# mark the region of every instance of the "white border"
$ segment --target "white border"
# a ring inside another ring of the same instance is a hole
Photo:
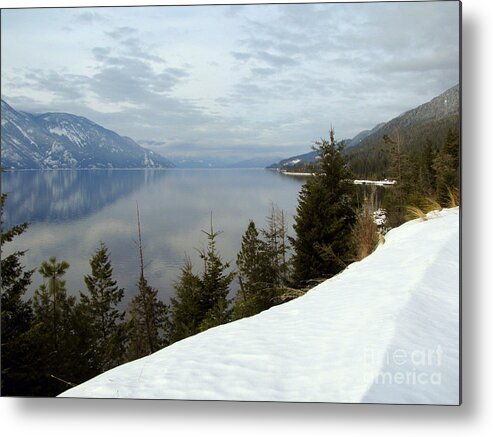
[[[196,434],[201,437],[227,435],[231,436],[280,435],[284,437],[321,435],[350,436],[376,436],[383,432],[398,436],[454,435],[484,435],[493,429],[492,399],[493,349],[493,293],[491,269],[493,244],[491,218],[493,214],[489,177],[493,170],[492,114],[491,109],[493,77],[491,47],[493,40],[493,18],[489,0],[464,0],[463,5],[463,296],[463,407],[372,406],[364,405],[232,403],[223,402],[113,401],[39,399],[0,399],[0,427],[3,435],[65,436],[70,435],[89,437],[93,435],[124,436],[167,436]],[[112,5],[218,3],[241,3],[233,1],[198,2],[194,1],[87,1],[50,0],[46,1],[0,0],[0,7]]]

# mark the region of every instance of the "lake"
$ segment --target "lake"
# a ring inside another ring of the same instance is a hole
[[[212,212],[214,229],[222,232],[217,241],[217,247],[224,260],[234,262],[241,245],[241,237],[251,219],[262,228],[273,203],[284,210],[290,234],[296,209],[298,193],[305,179],[286,176],[273,171],[261,169],[165,169],[161,170],[63,170],[2,172],[2,192],[9,193],[3,217],[6,226],[27,221],[31,224],[26,232],[5,246],[5,256],[16,250],[28,250],[23,263],[30,269],[38,268],[42,261],[52,256],[70,263],[66,278],[68,292],[75,295],[85,288],[83,277],[90,272],[89,260],[101,241],[109,247],[115,277],[121,287],[125,288],[125,304],[136,292],[139,270],[138,250],[135,242],[137,235],[136,201],[140,211],[146,277],[151,285],[159,290],[159,296],[167,303],[174,294],[173,283],[178,277],[186,254],[191,258],[197,272],[201,267],[197,249],[205,246],[207,236],[201,231],[210,229],[210,217]],[[31,292],[43,282],[37,271],[33,276]]]

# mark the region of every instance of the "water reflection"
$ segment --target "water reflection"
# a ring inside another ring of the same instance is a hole
[[[218,241],[218,248],[226,260],[234,261],[241,244],[241,237],[251,218],[261,227],[273,201],[284,210],[291,226],[297,203],[297,196],[303,180],[287,178],[274,172],[262,170],[198,170],[168,169],[163,170],[63,171],[15,172],[3,174],[2,190],[10,192],[5,212],[9,224],[30,221],[31,225],[26,233],[7,246],[6,255],[14,250],[29,248],[25,261],[27,268],[37,268],[42,261],[54,255],[69,262],[71,266],[66,277],[69,290],[74,294],[84,288],[83,275],[89,272],[89,259],[100,241],[105,241],[111,252],[115,275],[120,285],[126,288],[126,301],[135,293],[138,270],[137,250],[133,241],[136,236],[136,200],[139,204],[142,226],[147,277],[152,285],[159,289],[161,298],[166,300],[174,293],[172,285],[177,278],[185,254],[189,255],[197,268],[201,265],[196,249],[206,242],[201,229],[208,229],[212,210],[215,228],[222,231]],[[37,272],[34,276],[33,289],[42,282]]]
[[[140,188],[143,184],[149,184],[166,176],[165,171],[154,171],[84,170],[54,170],[50,171],[26,171],[2,172],[2,191],[8,193],[8,207],[5,212],[5,220],[8,225],[25,221],[33,222],[59,222],[81,218],[98,211],[110,204]]]

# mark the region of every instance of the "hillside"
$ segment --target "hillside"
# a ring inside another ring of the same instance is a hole
[[[66,397],[293,401],[373,403],[459,404],[459,210],[455,208],[436,213],[429,213],[427,221],[414,220],[390,231],[386,236],[386,242],[367,258],[351,265],[342,273],[312,289],[304,296],[254,316],[214,328],[176,343],[151,355],[115,368],[61,394]]]
[[[2,100],[1,105],[1,147],[2,151],[1,162],[2,167],[10,169],[43,169],[66,168],[150,168],[175,167],[172,163],[158,154],[142,147],[128,137],[123,137],[85,118],[65,113],[57,113],[33,114],[17,111]]]
[[[410,153],[422,151],[428,140],[431,142],[434,148],[438,148],[443,144],[450,129],[459,131],[460,125],[460,87],[456,85],[428,102],[404,113],[384,124],[363,139],[356,145],[347,151],[351,167],[359,177],[387,177],[389,163],[387,151],[382,138],[386,135],[395,141],[399,140],[403,152]]]
[[[380,123],[371,129],[362,131],[353,138],[345,141],[346,146],[345,151],[348,155],[351,166],[357,177],[363,178],[380,177],[387,177],[386,171],[388,167],[388,159],[383,139],[384,135],[388,135],[391,139],[396,139],[398,135],[404,151],[409,152],[421,150],[429,139],[436,148],[443,143],[449,129],[459,129],[460,119],[460,92],[459,85],[456,85],[430,101],[403,113],[389,121]],[[303,167],[310,163],[316,162],[317,153],[312,151],[307,153],[287,158],[269,166],[269,168],[292,169]]]

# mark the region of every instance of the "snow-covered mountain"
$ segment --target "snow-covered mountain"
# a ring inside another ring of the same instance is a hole
[[[386,234],[386,241],[364,260],[352,264],[340,274],[322,283],[303,296],[254,316],[217,327],[178,342],[151,355],[115,368],[61,394],[66,397],[285,401],[316,402],[445,404],[456,405],[460,403],[459,346],[459,209],[455,208],[429,214],[426,221],[416,220],[408,222]]]
[[[83,117],[62,113],[33,114],[16,111],[3,100],[1,100],[1,164],[3,168],[22,169],[85,168],[151,168],[174,167],[173,163],[154,152],[142,147],[128,137],[123,137]]]

